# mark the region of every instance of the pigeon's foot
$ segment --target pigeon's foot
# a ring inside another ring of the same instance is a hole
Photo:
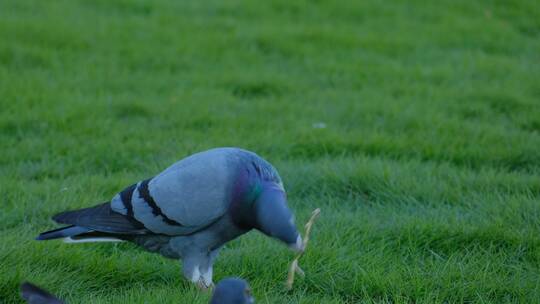
[[[213,269],[211,265],[209,268],[203,271],[201,271],[201,275],[200,280],[203,280],[204,284],[210,288],[211,288],[214,286],[212,278],[213,276]]]
[[[211,281],[210,284],[207,284],[203,278],[200,278],[197,282],[196,284],[199,289],[203,291],[208,291],[213,289],[214,287],[214,285]]]

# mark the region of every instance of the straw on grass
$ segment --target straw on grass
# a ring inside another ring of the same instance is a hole
[[[286,283],[287,290],[291,290],[293,286],[294,281],[295,273],[297,273],[304,278],[305,274],[304,271],[299,267],[298,262],[300,257],[305,253],[309,239],[310,233],[312,229],[313,224],[320,213],[320,208],[316,208],[312,213],[311,217],[308,221],[305,226],[305,232],[302,246],[303,250],[296,255],[290,266]]]

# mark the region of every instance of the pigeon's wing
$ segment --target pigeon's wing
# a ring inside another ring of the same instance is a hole
[[[71,211],[63,212],[54,216],[52,219],[59,223],[74,225],[87,228],[98,231],[116,234],[144,234],[149,232],[144,226],[144,225],[138,222],[131,217],[116,212],[111,209],[111,205],[107,202],[93,207]]]
[[[188,235],[203,229],[216,221],[225,214],[229,205],[234,183],[235,169],[234,163],[231,159],[231,151],[227,149],[214,149],[192,155],[174,164],[156,177],[138,183],[126,189],[114,197],[111,204],[113,210],[136,220],[141,223],[149,230],[155,233],[171,235]]]
[[[33,304],[63,304],[64,302],[49,293],[38,287],[28,282],[26,282],[21,285],[21,295],[28,303]]]

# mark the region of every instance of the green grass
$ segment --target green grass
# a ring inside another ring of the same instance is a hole
[[[2,197],[0,213],[0,300],[17,303],[19,282],[29,279],[73,303],[206,303],[209,298],[182,280],[179,262],[144,252],[129,244],[68,244],[32,241],[39,232],[55,227],[50,218],[56,212],[101,202],[134,181],[152,176],[177,160],[192,153],[216,146],[238,146],[253,150],[275,164],[283,178],[299,223],[303,223],[315,207],[323,209],[308,252],[301,262],[307,275],[290,294],[283,291],[287,264],[293,257],[283,246],[254,232],[235,240],[222,251],[215,268],[215,279],[238,275],[249,280],[259,303],[539,303],[540,295],[540,3],[536,1],[310,1],[152,1],[9,1],[0,1],[0,185]]]

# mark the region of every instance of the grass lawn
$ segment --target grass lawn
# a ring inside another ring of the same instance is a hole
[[[7,0],[0,3],[0,302],[19,302],[18,285],[28,279],[73,303],[207,303],[209,296],[189,285],[181,276],[181,263],[145,252],[130,244],[69,244],[33,241],[38,233],[56,226],[49,218],[57,212],[100,203],[133,182],[154,175],[177,160],[195,152],[218,146],[237,146],[253,150],[273,163],[280,172],[299,223],[304,223],[316,206],[323,210],[308,251],[300,262],[307,274],[290,294],[283,291],[286,269],[293,256],[283,245],[252,232],[228,244],[214,267],[216,281],[231,275],[248,279],[259,303],[539,303],[540,295],[540,2],[536,1],[327,1],[79,1],[29,1]]]

